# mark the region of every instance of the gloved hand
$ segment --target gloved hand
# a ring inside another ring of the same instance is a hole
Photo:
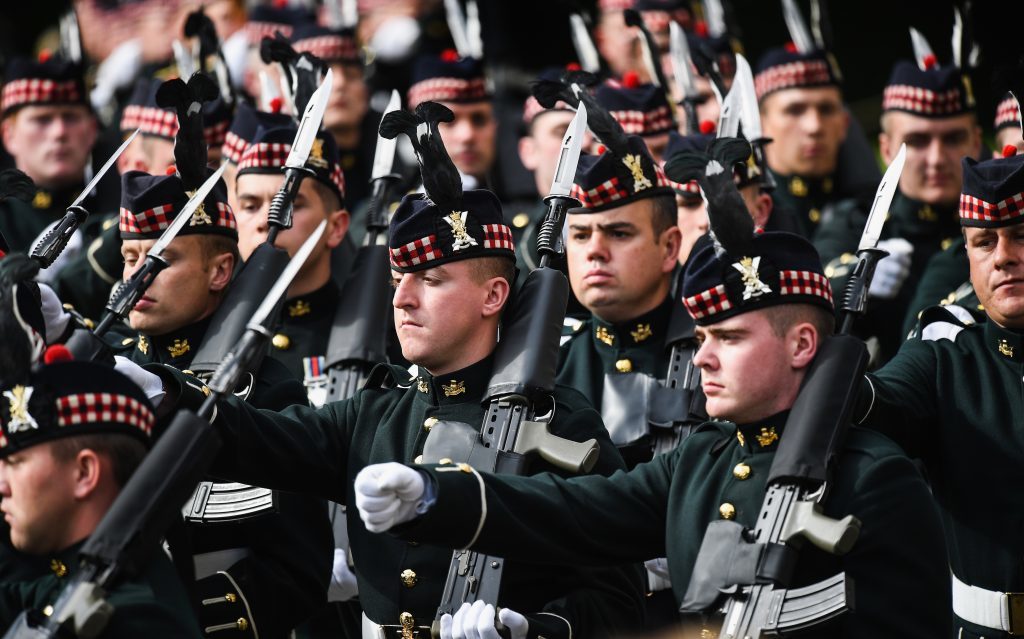
[[[479,600],[472,603],[464,603],[456,612],[454,616],[447,614],[443,615],[440,621],[441,639],[500,639],[500,635],[495,627],[495,610],[494,606]],[[496,618],[508,628],[511,639],[525,639],[528,631],[528,620],[522,615],[508,608],[502,608]]]
[[[151,401],[154,407],[158,407],[166,393],[165,393],[161,379],[156,375],[148,371],[129,359],[119,355],[114,355],[115,370],[137,384]]]
[[[334,602],[346,601],[356,596],[358,592],[356,577],[348,563],[348,554],[345,549],[335,547],[331,581],[328,590],[328,601]]]
[[[426,508],[422,501],[426,488],[424,479],[418,471],[399,463],[391,462],[370,465],[359,472],[354,483],[356,505],[366,528],[372,532],[384,532],[396,525],[408,521],[425,512]]]
[[[57,343],[64,337],[72,318],[71,314],[65,310],[60,300],[51,287],[46,284],[38,283],[41,302],[41,312],[44,320],[45,328],[44,338],[47,344]]]
[[[886,300],[894,299],[898,294],[910,271],[911,259],[915,248],[907,240],[900,238],[893,238],[879,242],[878,248],[886,251],[890,254],[878,262],[868,293],[871,298]]]
[[[670,576],[667,558],[664,557],[645,561],[644,564],[646,569],[658,577],[664,579],[669,580]]]

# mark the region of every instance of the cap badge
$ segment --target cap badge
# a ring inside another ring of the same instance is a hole
[[[448,215],[442,219],[451,226],[455,239],[451,249],[456,252],[473,246],[478,246],[477,241],[468,234],[466,227],[466,218],[469,211],[453,211]]]
[[[640,343],[651,337],[653,334],[650,323],[646,323],[644,324],[638,324],[635,330],[629,331],[635,343]]]
[[[443,384],[442,389],[446,398],[466,393],[465,383],[464,381],[452,380],[450,384]]]
[[[10,390],[4,391],[4,396],[8,399],[9,403],[10,421],[7,429],[9,433],[15,433],[39,428],[38,424],[28,411],[28,404],[34,389],[30,387],[18,385]]]
[[[175,339],[173,343],[167,347],[169,352],[172,357],[179,357],[190,351],[190,345],[187,339],[183,340]]]
[[[316,137],[313,142],[307,162],[309,164],[319,168],[325,168],[329,165],[324,157],[323,148],[324,140]]]
[[[761,256],[753,257],[744,257],[738,262],[732,265],[736,270],[740,272],[744,286],[743,297],[744,301],[757,297],[763,294],[772,292],[770,288],[763,282],[759,279],[758,269]]]
[[[636,192],[652,187],[652,183],[644,174],[641,162],[641,156],[638,154],[628,154],[623,157],[622,161],[631,173],[634,180],[633,190]]]
[[[189,222],[189,226],[206,225],[213,225],[213,221],[205,210],[205,202],[200,202],[193,214]],[[197,191],[194,190],[187,192],[190,198],[194,196]]]

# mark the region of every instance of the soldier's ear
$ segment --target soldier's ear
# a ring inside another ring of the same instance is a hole
[[[350,214],[345,208],[329,213],[327,217],[328,223],[325,232],[325,238],[328,248],[333,249],[341,243],[348,231],[351,220]]]
[[[496,276],[489,279],[484,285],[488,287],[482,306],[481,313],[484,318],[499,316],[511,293],[511,288],[509,282],[503,277]]]
[[[518,155],[524,167],[530,171],[536,171],[538,164],[536,160],[536,144],[533,138],[529,135],[519,138],[518,147]]]
[[[230,253],[218,253],[210,258],[209,265],[209,289],[213,294],[224,290],[230,284],[235,264],[235,257]]]
[[[793,369],[801,370],[807,368],[813,360],[817,352],[819,336],[816,328],[812,323],[806,321],[797,323],[791,327],[787,334],[787,345],[789,349],[790,365]]]
[[[682,241],[682,236],[680,228],[676,225],[672,225],[663,231],[659,244],[664,249],[665,253],[663,256],[662,269],[662,273],[670,273],[675,269]]]
[[[94,450],[86,448],[79,451],[71,462],[75,466],[70,470],[73,474],[73,496],[79,500],[84,500],[90,497],[97,491],[105,468],[109,469],[109,464],[102,464],[99,456]]]

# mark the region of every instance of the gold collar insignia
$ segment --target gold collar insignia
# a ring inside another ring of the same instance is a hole
[[[767,293],[771,293],[771,289],[763,282],[759,279],[758,269],[761,256],[753,257],[744,257],[738,262],[732,265],[736,270],[740,272],[744,286],[743,297],[744,301],[761,295]]]
[[[998,346],[998,352],[1006,357],[1012,358],[1014,354],[1014,347],[1008,343],[1008,341],[1004,339],[1000,339]]]
[[[756,437],[758,443],[762,448],[770,445],[779,439],[779,437],[774,427],[762,427],[759,434]]]
[[[417,378],[416,384],[418,392],[425,393],[429,393],[430,389],[429,385],[425,379],[421,378]]]
[[[30,386],[17,385],[10,390],[4,391],[4,395],[9,401],[10,420],[7,429],[9,433],[14,433],[38,429],[38,424],[28,410],[28,405],[34,389]]]
[[[650,323],[646,323],[644,324],[638,324],[635,330],[629,331],[635,343],[640,343],[650,338],[653,334]]]
[[[299,299],[288,306],[288,313],[290,317],[299,317],[307,315],[311,312],[311,306],[306,300]]]
[[[633,191],[638,192],[644,190],[653,186],[649,178],[644,174],[641,162],[641,156],[638,154],[628,154],[623,157],[622,162],[631,173],[634,180]]]
[[[615,335],[602,326],[598,326],[595,330],[595,337],[600,341],[604,343],[609,346],[614,345]]]
[[[452,246],[452,251],[457,251],[478,245],[477,241],[468,234],[466,227],[466,219],[469,211],[452,211],[449,215],[443,218],[449,225],[452,229],[455,241]]]
[[[32,207],[39,209],[48,209],[52,204],[52,195],[46,191],[42,190],[38,190],[32,201]]]
[[[457,396],[466,392],[464,381],[452,380],[450,384],[442,385],[442,389],[446,397]]]
[[[808,188],[805,182],[799,176],[794,176],[790,179],[789,186],[789,190],[791,194],[797,197],[805,197],[808,193]]]
[[[181,340],[175,339],[173,343],[167,347],[167,349],[172,357],[179,357],[190,351],[190,345],[187,339]]]
[[[137,349],[144,354],[148,354],[149,348],[149,343],[147,337],[144,335],[140,334],[138,340],[137,345]]]

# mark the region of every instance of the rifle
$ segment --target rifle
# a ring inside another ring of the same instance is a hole
[[[363,244],[358,250],[352,272],[343,287],[330,333],[324,365],[327,370],[326,402],[342,400],[354,395],[374,365],[386,360],[385,343],[390,310],[389,261],[387,242],[388,217],[387,212],[391,190],[400,177],[392,172],[397,140],[379,135],[371,175],[372,191],[366,226],[367,232]],[[400,96],[394,90],[384,115],[400,109]]]
[[[708,526],[680,612],[702,613],[713,608],[723,592],[727,598],[721,609],[724,619],[719,637],[726,639],[780,636],[816,625],[849,611],[853,605],[853,585],[843,571],[818,583],[798,588],[790,588],[800,550],[807,541],[829,554],[843,555],[855,545],[861,524],[852,514],[836,521],[821,512],[837,465],[868,356],[865,343],[849,334],[854,319],[864,313],[869,285],[877,262],[886,254],[876,246],[902,170],[906,150],[902,148],[881,181],[858,249],[859,260],[846,290],[840,332],[823,340],[788,418],[786,428],[770,468],[765,497],[753,531],[731,520],[714,521]]]
[[[435,424],[430,433],[468,434],[475,440],[468,461],[472,467],[491,472],[524,474],[529,456],[537,455],[552,464],[571,472],[588,471],[597,460],[598,448],[595,439],[581,443],[565,440],[550,433],[546,426],[553,413],[550,397],[554,389],[558,347],[563,314],[568,297],[568,282],[563,274],[549,265],[559,252],[559,239],[567,210],[580,204],[569,196],[586,124],[587,110],[582,102],[565,135],[550,194],[545,200],[547,209],[538,237],[541,266],[528,275],[513,306],[506,315],[502,339],[494,353],[495,368],[488,389],[489,403],[481,429],[442,422]],[[434,637],[439,636],[441,615],[455,613],[463,603],[481,600],[497,605],[505,562],[503,558],[462,550],[454,553],[432,631]],[[430,455],[425,444],[424,459]],[[438,435],[438,442],[448,438]]]
[[[89,215],[88,211],[80,205],[138,134],[140,129],[136,129],[108,159],[71,205],[67,208],[64,216],[38,241],[30,249],[29,256],[37,260],[42,268],[48,268],[59,257],[78,228],[85,222]]]
[[[22,613],[4,636],[8,639],[39,639],[71,636],[86,639],[99,636],[115,611],[106,596],[122,583],[143,573],[153,553],[159,550],[162,538],[180,512],[182,504],[205,473],[221,445],[220,437],[210,423],[218,400],[232,392],[246,371],[249,362],[265,348],[271,332],[266,325],[275,307],[325,228],[325,221],[311,236],[289,264],[249,323],[245,334],[233,347],[210,381],[211,392],[197,412],[180,409],[170,425],[123,488],[79,553],[80,568],[58,597],[49,615]]]

